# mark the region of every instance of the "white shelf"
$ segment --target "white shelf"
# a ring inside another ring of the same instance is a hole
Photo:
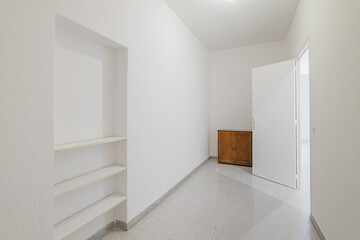
[[[56,145],[54,147],[54,151],[57,152],[65,151],[82,148],[92,146],[109,143],[120,141],[122,141],[126,139],[126,137],[104,137],[106,138],[102,138],[89,140],[78,142],[64,144]]]
[[[126,197],[119,194],[113,194],[81,211],[56,225],[54,229],[54,240],[61,240],[66,238],[72,234],[88,224],[100,216],[117,206],[121,203],[126,200]]]
[[[62,182],[55,184],[54,194],[54,198],[57,198],[65,195],[94,183],[112,176],[116,174],[126,170],[127,168],[123,166],[115,164],[104,168],[100,169],[94,171]]]

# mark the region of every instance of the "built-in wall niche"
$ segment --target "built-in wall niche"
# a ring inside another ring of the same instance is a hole
[[[54,239],[86,239],[108,224],[116,220],[127,222],[126,200],[127,188],[127,157],[126,153],[127,145],[127,108],[127,48],[108,38],[62,16],[57,15],[55,30],[54,63],[54,152],[55,156],[54,187]]]

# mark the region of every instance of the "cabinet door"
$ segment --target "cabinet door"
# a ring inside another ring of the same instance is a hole
[[[235,140],[236,164],[251,166],[252,164],[252,136],[251,132],[239,132],[235,133]]]
[[[235,157],[235,152],[233,149],[235,145],[234,142],[234,134],[235,133],[231,132],[220,131],[218,135],[218,139],[219,147],[218,149],[219,153],[219,162],[230,163],[234,163]]]

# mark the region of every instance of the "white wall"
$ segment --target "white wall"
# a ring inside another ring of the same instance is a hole
[[[285,41],[286,46],[287,54],[289,58],[296,58],[301,52],[305,46],[307,40],[308,40],[310,33],[309,34],[310,29],[310,25],[313,24],[310,18],[310,8],[311,0],[300,0],[298,7],[291,25],[288,31]]]
[[[252,125],[252,113],[251,109],[252,103],[252,68],[270,64],[286,60],[285,46],[285,42],[276,42],[267,44],[250,46],[219,51],[211,52],[210,57],[210,95],[209,99],[210,105],[210,156],[218,156],[217,141],[217,130],[222,129],[251,129]]]
[[[57,0],[56,12],[108,37],[128,47],[129,66],[128,91],[128,141],[128,220],[132,219],[169,189],[208,157],[208,61],[208,51],[194,36],[162,0],[149,1],[141,0],[113,0],[109,1],[91,0]]]
[[[82,36],[66,29],[58,24],[56,28],[56,33],[54,53],[55,54],[54,75],[54,143],[60,144],[98,138],[115,135],[115,89],[116,84],[115,73],[115,51],[111,48],[104,45],[94,40]]]
[[[298,12],[287,38],[288,53],[291,58],[299,51],[305,40],[309,37],[310,51],[310,87],[311,125],[316,128],[316,134],[311,133],[311,211],[328,240],[346,239],[353,240],[358,239],[360,235],[359,223],[360,209],[360,191],[359,193],[360,178],[358,173],[360,169],[360,140],[359,136],[360,128],[360,97],[359,93],[360,85],[359,79],[360,71],[359,63],[360,49],[359,45],[360,33],[358,26],[360,19],[360,1],[330,1],[322,0],[318,1],[302,0]]]
[[[0,27],[1,31],[0,42],[0,164],[0,231],[1,239],[21,240],[52,239],[52,229],[53,181],[52,177],[53,163],[53,129],[52,125],[53,119],[53,34],[54,24],[53,5],[52,1],[44,0],[29,1],[25,0],[0,1]]]

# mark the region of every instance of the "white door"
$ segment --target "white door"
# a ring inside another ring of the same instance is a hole
[[[295,60],[292,60],[253,69],[252,88],[252,103],[253,125],[253,174],[260,177],[291,187],[296,189],[296,131],[295,120],[296,116],[295,99]]]

